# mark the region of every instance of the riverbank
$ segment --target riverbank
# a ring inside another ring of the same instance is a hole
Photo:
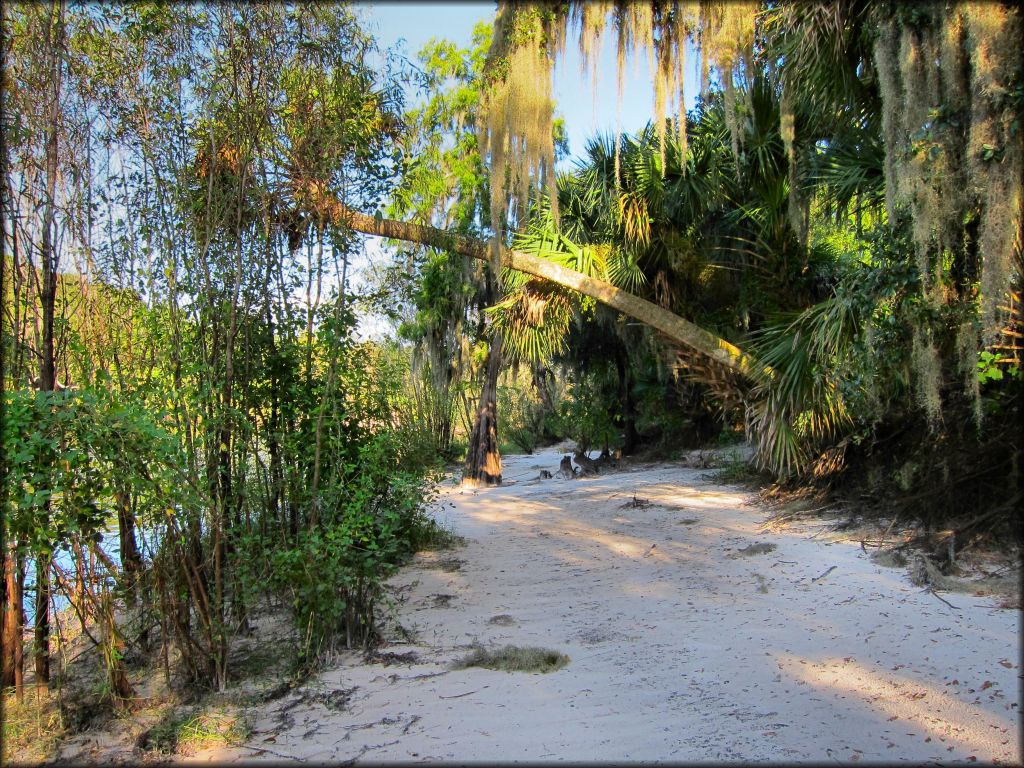
[[[943,761],[1020,762],[1019,610],[1000,608],[1005,596],[935,592],[912,583],[907,567],[884,566],[849,530],[837,534],[828,521],[805,519],[778,526],[747,490],[714,482],[707,469],[676,462],[625,467],[622,471],[572,480],[538,480],[540,470],[557,468],[560,453],[552,451],[506,459],[504,487],[487,489],[443,488],[436,516],[467,542],[455,551],[422,554],[391,581],[396,604],[388,626],[389,646],[378,649],[370,664],[353,653],[307,686],[258,709],[245,744],[210,750],[192,759],[225,762],[256,757],[313,761],[527,760],[763,761]],[[509,645],[539,647],[566,654],[570,663],[549,675],[454,667],[477,649],[499,649]]]
[[[421,553],[389,581],[390,603],[381,622],[387,642],[369,653],[342,653],[331,667],[295,688],[288,684],[286,648],[294,644],[283,609],[254,616],[255,632],[234,649],[237,680],[226,693],[188,701],[165,686],[156,671],[134,679],[145,704],[132,712],[89,720],[62,738],[46,731],[60,760],[78,762],[231,762],[255,760],[333,762],[616,760],[620,761],[969,761],[1020,762],[1019,616],[1019,596],[999,591],[1012,582],[1007,563],[974,562],[973,573],[1000,577],[961,582],[961,592],[937,590],[916,583],[912,559],[878,546],[878,531],[765,508],[751,490],[722,482],[714,466],[742,467],[734,450],[692,454],[677,462],[625,463],[616,470],[591,477],[540,479],[542,470],[557,470],[562,451],[551,449],[533,455],[506,457],[503,487],[466,490],[451,479],[441,487],[432,515],[465,542],[455,548]],[[504,652],[501,664],[537,663],[550,673],[510,672],[472,666]]]

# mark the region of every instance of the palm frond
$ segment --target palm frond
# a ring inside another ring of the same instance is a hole
[[[623,232],[625,240],[630,243],[643,247],[650,243],[651,218],[646,199],[637,193],[625,190],[618,198],[618,216]]]
[[[792,319],[768,326],[752,336],[752,349],[754,354],[772,373],[759,379],[753,391],[752,424],[758,436],[759,459],[763,465],[781,476],[799,473],[806,468],[809,447],[837,434],[838,430],[851,423],[852,419],[838,386],[838,371],[847,348],[859,328],[859,318],[856,305],[844,296],[835,296],[804,311]]]
[[[862,210],[881,211],[884,207],[885,198],[884,175],[884,150],[880,138],[865,132],[862,136],[838,138],[830,142],[818,157],[809,180],[824,187],[826,202],[834,208],[837,216],[844,216],[849,212],[858,213]]]
[[[637,293],[641,287],[647,283],[647,278],[637,259],[635,254],[623,249],[614,250],[607,262],[606,276],[612,284],[631,292]]]
[[[503,300],[486,310],[492,319],[492,333],[500,333],[503,341],[503,353],[511,360],[541,364],[566,350],[568,333],[573,314],[572,301],[562,290],[546,281],[530,278],[507,294]]]

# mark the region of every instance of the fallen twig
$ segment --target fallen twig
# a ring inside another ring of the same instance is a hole
[[[366,745],[362,746],[359,753],[355,756],[339,763],[339,765],[346,766],[353,765],[367,753],[373,750],[380,749],[398,744],[399,740],[373,745]]]
[[[440,696],[437,698],[446,699],[452,699],[461,698],[478,692],[483,689],[489,687],[484,685],[484,688],[479,689],[460,694],[449,696]]]
[[[427,679],[442,676],[448,674],[448,671],[442,671],[444,672],[430,673],[426,673],[398,679],[403,680],[416,680]]]
[[[770,518],[761,525],[762,529],[771,526],[776,526],[797,518],[818,516],[819,513],[829,510],[836,506],[836,503],[831,503],[818,508],[806,510],[798,510],[774,516]]]
[[[934,595],[934,596],[954,610],[962,610],[948,601],[942,597],[935,591],[933,587],[929,586],[926,591],[927,591]]]
[[[278,757],[293,760],[299,762],[306,762],[304,759],[296,756],[279,753],[264,747],[255,747],[243,744],[238,744],[237,747],[253,750],[253,751],[257,752],[270,754]]]
[[[818,582],[824,578],[838,567],[834,565],[827,569],[827,570],[817,577],[810,580],[813,582]]]
[[[406,735],[411,727],[422,718],[418,715],[413,715],[409,722],[403,727],[402,731],[402,735]]]

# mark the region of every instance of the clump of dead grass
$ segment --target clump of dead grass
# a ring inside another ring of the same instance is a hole
[[[479,667],[510,672],[526,672],[547,673],[555,671],[567,665],[570,660],[568,656],[554,650],[535,647],[524,647],[509,645],[495,650],[478,647],[467,656],[454,664],[453,669],[463,669],[471,667]]]
[[[38,693],[34,686],[25,685],[23,701],[18,701],[12,689],[3,693],[2,744],[0,748],[0,762],[7,765],[14,761],[21,763],[42,761],[52,756],[65,729],[58,701],[54,696]]]
[[[1019,593],[1019,579],[1015,576],[1003,576],[970,574],[962,576],[952,572],[946,573],[924,553],[916,552],[908,560],[910,581],[917,586],[924,586],[938,590],[983,596],[998,596],[1008,599]],[[953,567],[948,567],[950,571],[960,570]]]
[[[141,745],[144,749],[164,754],[189,755],[214,747],[241,743],[249,736],[250,728],[244,718],[230,708],[210,706],[206,707],[174,709],[170,710],[161,721],[140,739]]]

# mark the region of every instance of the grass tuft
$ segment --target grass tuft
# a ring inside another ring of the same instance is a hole
[[[18,702],[12,689],[3,691],[2,743],[0,747],[0,763],[7,764],[14,762],[22,763],[37,762],[53,757],[58,743],[63,734],[64,725],[56,697],[38,693],[33,685],[26,685],[24,691],[24,701]]]
[[[478,648],[454,665],[454,669],[463,669],[471,667],[479,667],[510,672],[528,672],[547,673],[555,671],[567,665],[570,660],[568,656],[553,650],[534,647],[522,647],[509,645],[496,650]]]
[[[157,725],[150,730],[144,740],[144,748],[165,754],[189,755],[206,748],[240,743],[248,737],[249,726],[236,715],[220,710],[191,711],[170,713]]]

